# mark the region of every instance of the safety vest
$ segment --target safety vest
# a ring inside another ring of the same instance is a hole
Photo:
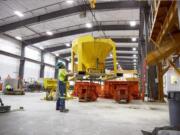
[[[9,85],[6,85],[6,89],[11,89],[11,85],[7,84]]]
[[[63,82],[67,81],[67,73],[66,69],[59,69],[58,78],[59,80]]]

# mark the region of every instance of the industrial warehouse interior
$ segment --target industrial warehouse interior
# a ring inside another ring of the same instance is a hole
[[[0,135],[180,135],[180,29],[180,0],[0,0]]]

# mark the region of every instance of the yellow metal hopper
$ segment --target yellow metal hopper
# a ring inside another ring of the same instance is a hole
[[[101,38],[97,38],[97,39],[90,35],[85,35],[87,36],[83,36],[76,39],[72,42],[72,53],[71,51],[72,66],[73,72],[74,70],[74,61],[75,55],[77,55],[78,63],[78,69],[77,67],[78,72],[95,73],[104,73],[105,69],[105,60],[108,55],[112,52],[114,61],[114,71],[115,75],[117,71],[116,60],[116,47],[114,42],[110,39]]]

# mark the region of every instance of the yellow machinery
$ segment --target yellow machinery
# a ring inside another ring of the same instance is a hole
[[[48,100],[54,100],[56,96],[57,82],[57,80],[55,79],[48,78],[44,78],[43,84],[44,88],[45,91],[46,89],[46,95],[45,99]]]
[[[46,97],[43,99],[48,100],[55,100],[56,98],[56,90],[58,90],[57,80],[56,79],[48,78],[44,78],[43,85],[44,89],[46,92]],[[67,82],[66,91],[66,99],[72,99],[72,97],[69,91],[69,82]]]
[[[90,6],[93,10],[96,6],[96,0],[89,0]]]
[[[114,70],[114,74],[118,73],[117,72],[116,57],[116,47],[114,42],[110,39],[101,38],[97,38],[97,39],[90,35],[85,35],[87,36],[83,36],[76,39],[72,42],[72,50],[71,55],[72,63],[72,67],[73,73],[75,70],[75,55],[77,55],[78,63],[78,68],[77,66],[78,73],[83,73],[81,72],[88,74],[104,73],[105,71],[105,60],[108,55],[109,55],[111,51],[113,55]]]

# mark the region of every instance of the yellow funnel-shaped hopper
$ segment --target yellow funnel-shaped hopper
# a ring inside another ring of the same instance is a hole
[[[76,39],[72,42],[72,66],[74,70],[74,56],[77,55],[78,61],[78,72],[82,72],[80,71],[91,73],[103,73],[105,69],[105,60],[111,51],[113,51],[114,64],[115,72],[116,74],[116,52],[115,43],[110,39],[106,39],[100,38],[96,39],[90,35],[86,35],[88,36],[83,36]]]

